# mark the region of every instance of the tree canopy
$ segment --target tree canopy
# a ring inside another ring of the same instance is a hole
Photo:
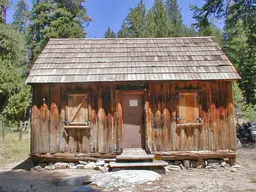
[[[20,34],[14,29],[12,27],[5,24],[0,24],[0,77],[0,98],[1,102],[0,109],[0,118],[8,122],[14,121],[19,119],[24,111],[26,111],[30,104],[30,98],[31,96],[30,91],[30,87],[25,87],[24,82],[26,75],[25,48],[24,44],[24,40]]]
[[[198,34],[192,25],[191,27],[187,27],[183,22],[181,14],[181,11],[177,2],[177,0],[168,0],[164,2],[161,0],[155,0],[153,5],[151,9],[147,10],[143,0],[141,0],[135,8],[131,8],[128,14],[122,23],[121,28],[118,32],[118,38],[132,38],[155,37],[163,37],[186,36],[197,36]]]
[[[0,119],[5,121],[7,123],[13,123],[17,122],[28,108],[31,102],[31,91],[29,86],[25,86],[25,80],[29,66],[28,63],[34,64],[33,63],[47,42],[49,38],[77,38],[86,36],[85,27],[91,20],[87,15],[86,9],[84,5],[85,0],[50,0],[34,1],[32,11],[28,10],[28,6],[24,0],[19,0],[15,6],[15,11],[13,15],[13,20],[12,24],[5,24],[5,19],[6,9],[10,3],[6,0],[0,0],[0,84]]]
[[[222,44],[226,53],[227,53],[232,62],[237,68],[242,78],[239,82],[239,86],[234,86],[234,90],[240,88],[244,90],[244,94],[247,106],[247,110],[251,107],[253,110],[253,105],[256,105],[256,37],[256,5],[254,1],[248,0],[235,0],[231,1],[227,0],[217,0],[209,1],[205,0],[204,5],[200,8],[196,6],[193,7],[194,13],[194,17],[196,20],[196,25],[201,31],[205,31],[213,25],[212,20],[217,20],[221,19],[224,20],[225,24],[223,39]]]
[[[109,27],[107,31],[105,32],[104,37],[107,38],[116,38],[116,33]]]
[[[15,7],[15,11],[13,15],[13,21],[12,23],[17,30],[21,33],[25,33],[26,30],[28,25],[29,19],[29,15],[28,4],[23,0],[19,0],[16,5]]]
[[[39,1],[34,3],[33,8],[31,12],[31,23],[28,29],[29,36],[28,37],[28,42],[30,53],[30,61],[33,63],[41,51],[48,41],[49,38],[81,38],[86,36],[84,25],[91,20],[86,13],[86,9],[83,4],[83,1],[79,0],[71,1],[73,0],[45,0],[43,1]]]

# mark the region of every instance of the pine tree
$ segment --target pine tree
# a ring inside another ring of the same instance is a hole
[[[119,38],[130,38],[131,37],[129,31],[129,27],[128,27],[126,22],[124,20],[121,27],[122,28],[118,31],[117,36]]]
[[[116,38],[116,35],[114,31],[109,27],[108,26],[108,30],[105,32],[104,37],[107,38]]]
[[[15,11],[13,15],[13,21],[12,23],[17,30],[21,33],[25,33],[25,31],[26,31],[29,19],[29,15],[28,4],[23,0],[19,0],[16,5],[15,7]]]
[[[184,25],[182,19],[181,11],[177,2],[177,0],[167,0],[165,4],[166,9],[168,14],[171,30],[171,36],[181,36],[183,32],[185,26]]]
[[[118,33],[118,37],[121,38],[133,37],[134,38],[142,37],[146,37],[146,13],[147,15],[146,7],[143,1],[141,0],[135,8],[130,9],[130,11],[127,16],[123,22],[121,30]]]
[[[168,37],[168,36],[170,32],[169,23],[168,14],[166,10],[162,0],[155,0],[153,7],[149,10],[149,12],[147,16],[147,36],[150,37]]]
[[[83,25],[91,20],[86,14],[86,10],[82,3],[82,1],[78,0],[64,0],[66,1],[43,0],[35,3],[32,10],[32,19],[31,24],[29,27],[29,35],[27,44],[30,46],[30,61],[33,63],[43,48],[46,44],[49,38],[81,38],[86,36]]]

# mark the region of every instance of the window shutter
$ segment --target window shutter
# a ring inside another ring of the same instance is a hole
[[[180,92],[179,95],[179,102],[178,113],[177,122],[180,123],[194,123],[198,122],[199,114],[198,102],[197,97],[197,92]]]
[[[87,119],[88,121],[88,105],[87,98],[86,94],[70,94],[68,97],[68,121],[71,123],[78,123],[85,122]]]

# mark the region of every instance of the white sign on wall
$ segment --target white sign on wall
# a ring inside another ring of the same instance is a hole
[[[132,107],[137,107],[138,105],[138,100],[129,100],[129,106]]]

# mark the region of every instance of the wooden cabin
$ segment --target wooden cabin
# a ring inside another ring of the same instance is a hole
[[[67,154],[74,157],[101,157],[114,156],[120,154],[124,148],[143,148],[147,153],[156,154],[161,158],[171,160],[175,159],[220,158],[235,158],[236,146],[236,125],[232,93],[232,81],[240,78],[236,70],[213,37],[174,37],[176,38],[112,39],[50,39],[32,68],[26,82],[33,87],[32,127],[31,155],[56,155]]]

